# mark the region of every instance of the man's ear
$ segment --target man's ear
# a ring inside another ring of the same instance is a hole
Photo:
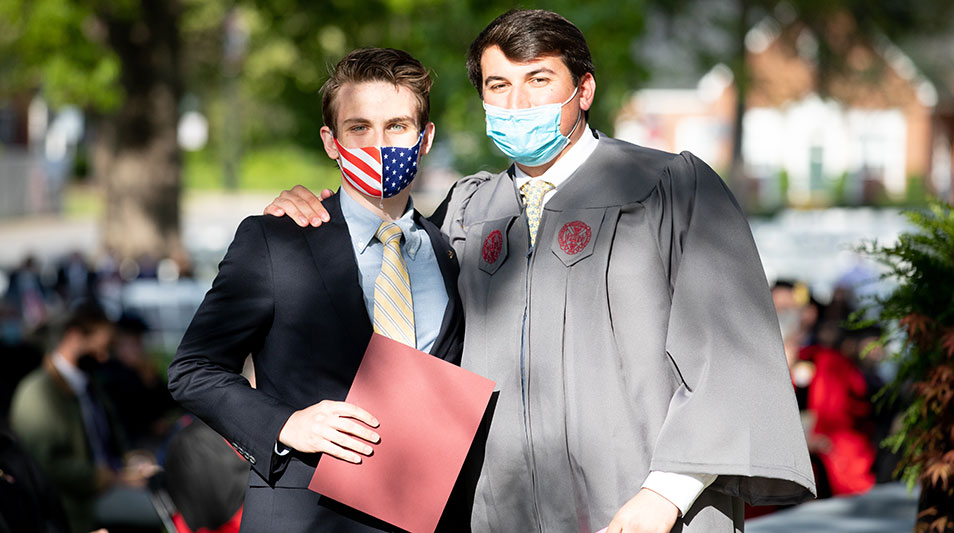
[[[428,153],[431,149],[435,134],[436,130],[435,124],[433,122],[429,122],[426,126],[424,130],[424,135],[420,152],[420,155],[424,155]]]
[[[580,83],[580,107],[584,112],[590,109],[593,103],[595,96],[596,85],[595,78],[592,73],[585,73],[582,77]]]
[[[322,139],[324,149],[329,158],[336,160],[339,158],[339,153],[335,144],[334,135],[331,129],[326,126],[322,126],[320,130],[320,135]]]

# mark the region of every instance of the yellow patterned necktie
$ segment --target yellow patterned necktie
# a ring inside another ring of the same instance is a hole
[[[383,258],[381,272],[375,281],[374,296],[373,323],[374,331],[412,347],[416,347],[416,340],[412,298],[408,273],[399,245],[402,235],[401,228],[394,223],[385,221],[379,227],[375,235],[384,245]]]
[[[546,193],[556,188],[552,183],[541,179],[532,179],[520,187],[526,207],[526,213],[530,235],[531,247],[534,246],[539,223],[542,213],[543,199]]]

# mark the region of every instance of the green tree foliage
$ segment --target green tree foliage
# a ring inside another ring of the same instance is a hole
[[[0,0],[0,99],[40,91],[54,109],[69,102],[89,111],[98,147],[91,148],[94,173],[107,190],[107,240],[125,235],[130,223],[115,223],[125,211],[140,222],[154,220],[159,238],[131,237],[129,254],[144,246],[159,246],[152,253],[165,253],[178,246],[178,200],[180,156],[172,144],[179,112],[197,106],[211,118],[211,151],[225,152],[222,141],[238,129],[245,149],[291,143],[320,153],[319,130],[322,124],[318,91],[331,65],[356,46],[383,46],[407,49],[431,68],[436,79],[432,94],[432,117],[438,125],[438,141],[453,154],[450,163],[463,173],[503,166],[505,160],[484,136],[483,112],[477,94],[467,80],[464,64],[468,44],[489,21],[515,5],[504,1],[376,0],[369,2],[282,0]],[[612,117],[627,92],[646,76],[633,59],[633,44],[644,31],[645,0],[589,4],[556,0],[547,3],[529,2],[520,7],[545,7],[561,13],[578,25],[588,37],[597,67],[598,97],[590,119],[597,128],[612,130]],[[233,14],[248,39],[244,55],[234,62],[224,60],[225,20]],[[238,96],[225,98],[237,86]],[[183,94],[198,97],[180,101]]]
[[[165,256],[182,252],[179,225],[180,159],[175,137],[181,88],[179,4],[173,0],[0,0],[0,70],[4,73],[1,92],[6,96],[39,92],[55,107],[68,103],[79,105],[88,111],[92,142],[89,149],[96,179],[105,191],[104,243],[125,258],[145,254]]]
[[[466,173],[482,168],[498,168],[505,163],[484,135],[483,111],[475,89],[469,83],[464,65],[467,48],[487,22],[516,5],[508,1],[384,0],[362,3],[333,0],[316,3],[299,0],[251,0],[239,4],[249,23],[251,37],[249,53],[242,75],[245,93],[255,101],[269,103],[250,114],[262,113],[268,120],[246,120],[246,132],[253,141],[287,135],[306,146],[320,147],[318,131],[322,124],[317,92],[330,67],[347,52],[356,47],[381,46],[407,49],[431,69],[436,79],[432,93],[432,118],[438,125],[438,140],[452,148],[458,170]],[[580,27],[586,35],[596,62],[598,95],[590,122],[605,130],[612,130],[612,117],[628,91],[646,77],[644,71],[633,61],[633,44],[643,32],[645,5],[642,1],[586,3],[562,1],[524,3],[521,7],[543,7],[559,12]]]
[[[882,347],[894,341],[899,348],[892,356],[900,364],[896,379],[882,391],[882,401],[896,402],[899,397],[912,397],[904,413],[900,429],[886,442],[902,455],[903,479],[913,484],[919,481],[923,483],[919,528],[939,527],[930,531],[947,531],[945,524],[954,518],[954,282],[954,212],[949,204],[933,203],[927,211],[911,211],[906,215],[917,231],[902,234],[895,245],[887,246],[869,242],[861,250],[887,267],[886,277],[898,283],[889,295],[877,299],[875,317],[857,325],[878,323],[887,327],[881,342]]]
[[[67,2],[60,0],[0,0],[0,96],[7,97],[25,89],[43,88],[45,97],[55,106],[70,104],[107,111],[115,110],[122,102],[122,91],[119,84],[120,66],[119,60],[106,43],[105,28],[95,15],[93,2]]]
[[[518,4],[500,0],[373,0],[369,2],[282,0],[0,0],[0,98],[37,89],[54,105],[75,103],[108,120],[126,113],[123,123],[132,128],[140,118],[162,123],[167,137],[174,127],[177,112],[198,106],[211,120],[210,153],[222,152],[221,140],[238,131],[246,151],[272,145],[296,145],[321,154],[319,135],[321,119],[318,91],[331,65],[355,46],[385,46],[407,49],[432,69],[436,79],[432,95],[432,117],[438,125],[438,142],[452,154],[451,164],[461,173],[500,168],[506,161],[484,136],[483,112],[476,92],[467,79],[464,64],[468,44],[491,19]],[[718,61],[734,66],[738,80],[745,80],[742,44],[746,30],[767,14],[793,13],[821,33],[835,13],[850,12],[864,35],[871,35],[878,28],[891,38],[935,29],[949,23],[952,3],[946,0],[913,2],[846,0],[737,0],[727,3],[698,0],[629,0],[593,3],[530,0],[518,7],[554,9],[578,25],[587,36],[596,64],[597,96],[589,122],[608,133],[613,129],[612,119],[628,92],[642,84],[649,76],[636,51],[647,29],[647,13],[664,12],[672,22],[671,38],[689,42],[704,65]],[[164,108],[162,112],[143,110],[146,84],[165,80],[177,96],[188,94],[197,97]],[[224,61],[224,24],[233,13],[248,36],[247,49],[239,62]],[[148,52],[151,37],[161,36],[173,45],[171,72],[157,75],[149,62],[159,56]],[[172,156],[165,172],[168,189],[176,189],[178,156]],[[702,37],[722,32],[724,46],[716,46]],[[820,61],[840,56],[821,51]],[[223,96],[237,85],[237,98]],[[700,11],[710,15],[702,19],[694,18]]]

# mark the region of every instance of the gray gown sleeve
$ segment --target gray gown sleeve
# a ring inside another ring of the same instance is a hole
[[[477,174],[461,178],[450,191],[438,210],[441,216],[439,221],[433,221],[440,226],[442,232],[448,237],[451,245],[457,250],[458,254],[462,253],[466,233],[465,216],[467,207],[480,186],[488,181],[494,176],[490,172],[483,171]]]
[[[651,470],[713,474],[720,476],[711,487],[757,505],[793,503],[813,497],[815,487],[805,440],[784,355],[779,328],[761,262],[747,222],[739,206],[719,176],[702,161],[685,152],[671,162],[660,189],[660,253],[669,264],[672,301],[666,347],[684,382],[672,399],[654,449]]]

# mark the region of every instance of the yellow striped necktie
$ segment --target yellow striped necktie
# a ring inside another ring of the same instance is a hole
[[[556,188],[552,183],[541,179],[532,179],[520,187],[521,193],[523,194],[530,235],[531,247],[534,246],[539,223],[542,213],[543,199],[546,193]]]
[[[397,224],[385,221],[379,227],[375,235],[384,245],[383,258],[381,271],[375,282],[374,295],[373,323],[374,331],[412,347],[416,347],[416,339],[412,298],[408,273],[399,245],[403,233]]]

